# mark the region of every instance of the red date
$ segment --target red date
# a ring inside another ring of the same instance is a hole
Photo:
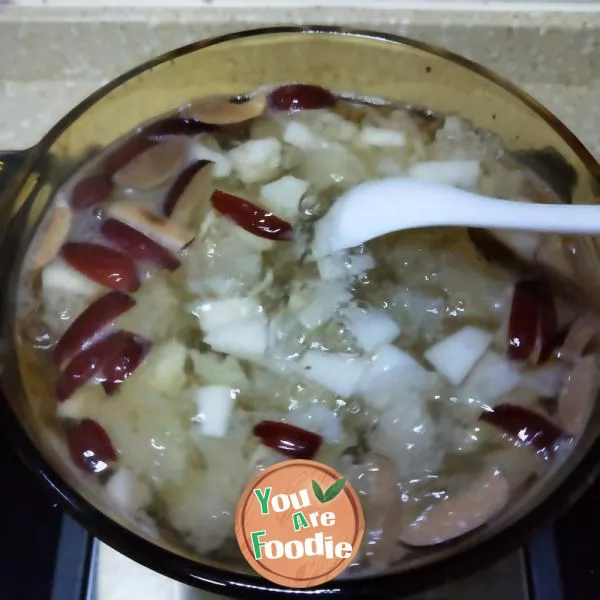
[[[63,245],[61,252],[62,258],[73,268],[97,283],[111,289],[124,292],[134,292],[139,288],[140,284],[135,264],[131,258],[122,253],[102,245],[84,242],[70,242]]]
[[[54,350],[53,357],[54,362],[59,366],[89,346],[93,338],[118,317],[125,312],[135,306],[136,301],[126,294],[118,291],[113,291],[106,294],[88,306],[69,327],[58,342]]]
[[[259,237],[274,240],[289,240],[292,236],[293,230],[290,224],[248,201],[216,189],[211,198],[211,203],[215,210],[228,218],[247,231]]]
[[[103,365],[102,373],[103,379],[103,386],[106,393],[110,395],[115,393],[119,386],[127,380],[135,371],[141,363],[151,347],[151,343],[139,336],[123,332],[123,335],[114,349],[112,354],[108,356]]]
[[[304,110],[311,110],[329,108],[335,106],[336,100],[331,92],[321,87],[315,85],[301,84],[290,84],[278,88],[272,91],[269,96],[269,106],[272,110],[293,112]]]
[[[139,261],[146,261],[156,266],[170,270],[176,270],[181,264],[177,257],[147,236],[133,228],[115,219],[108,219],[101,225],[101,232],[103,236],[117,246],[126,254]]]
[[[94,377],[102,383],[107,393],[114,393],[119,385],[132,374],[142,361],[150,345],[149,343],[132,333],[124,331],[118,331],[105,337],[79,353],[72,359],[58,378],[56,392],[59,401],[64,401]]]
[[[540,364],[547,361],[552,355],[555,349],[561,345],[562,337],[559,330],[556,306],[552,295],[549,289],[544,286],[540,293],[540,306],[538,318],[538,335],[537,354],[535,364]]]
[[[297,459],[312,459],[319,449],[322,443],[322,437],[314,433],[289,424],[273,421],[260,421],[254,428],[253,432],[255,436],[259,437],[264,445],[285,455]]]
[[[117,454],[107,433],[98,423],[92,420],[83,420],[68,430],[67,435],[67,445],[70,456],[74,464],[81,469],[93,473],[101,473],[109,468],[110,464],[117,460]]]
[[[559,427],[541,415],[524,407],[508,404],[501,404],[494,407],[492,411],[483,412],[480,416],[480,420],[494,426],[512,437],[522,445],[535,447],[544,457],[551,457],[555,452],[558,443],[562,440],[568,438],[565,432]]]
[[[56,393],[58,400],[62,402],[70,397],[81,387],[91,380],[94,376],[101,375],[104,363],[115,351],[119,349],[120,338],[115,338],[116,333],[106,337],[85,349],[76,355],[68,364],[59,376],[56,386]]]
[[[114,186],[110,176],[105,173],[98,173],[89,176],[79,181],[74,187],[71,196],[71,205],[77,210],[82,210],[103,202],[109,198],[113,190]]]
[[[525,281],[517,284],[514,292],[509,323],[508,340],[508,357],[513,360],[528,360],[534,364],[539,364],[547,360],[551,355],[554,349],[557,333],[557,318],[552,294],[544,284],[532,281]]]

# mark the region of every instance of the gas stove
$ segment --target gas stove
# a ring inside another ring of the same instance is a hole
[[[130,600],[137,597],[146,600],[218,600],[219,596],[195,590],[146,569],[93,538],[55,504],[51,495],[0,440],[0,466],[4,484],[0,502],[0,600]],[[596,517],[600,496],[600,482],[579,501],[572,511],[551,528],[542,531],[525,547],[491,567],[446,587],[415,596],[410,600],[597,600],[600,596],[600,556],[594,544],[600,532],[600,521]]]

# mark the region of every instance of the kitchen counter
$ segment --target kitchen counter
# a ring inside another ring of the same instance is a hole
[[[201,38],[238,30],[281,24],[333,24],[367,28],[405,35],[444,47],[488,66],[524,88],[563,120],[595,155],[600,158],[600,52],[600,2],[566,4],[553,2],[546,3],[426,1],[416,10],[413,3],[379,0],[367,8],[361,8],[352,0],[329,0],[329,6],[313,7],[282,0],[271,6],[266,2],[214,0],[214,4],[196,0],[196,6],[159,7],[149,0],[139,0],[154,6],[112,7],[90,1],[84,6],[52,7],[0,5],[0,149],[21,149],[34,144],[50,126],[88,94],[117,75],[154,55]],[[38,3],[42,0],[22,0],[23,4]]]

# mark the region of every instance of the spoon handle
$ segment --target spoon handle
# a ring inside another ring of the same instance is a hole
[[[455,225],[499,229],[590,235],[600,234],[600,205],[543,204],[484,198],[473,195],[473,197],[464,199],[461,207],[452,214],[447,215],[447,222],[438,224]]]

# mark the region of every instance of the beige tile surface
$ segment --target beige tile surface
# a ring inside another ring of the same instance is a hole
[[[390,4],[388,8],[307,7],[291,9],[279,0],[270,8],[230,8],[218,6],[203,5],[199,8],[98,8],[87,4],[88,8],[45,8],[0,6],[0,149],[21,148],[34,144],[53,123],[92,91],[118,74],[155,55],[198,39],[233,31],[280,24],[336,24],[397,33],[439,45],[482,63],[522,86],[565,121],[596,156],[600,157],[600,58],[600,13],[597,9],[578,12],[560,10],[528,11],[520,6],[519,10],[409,10]]]

